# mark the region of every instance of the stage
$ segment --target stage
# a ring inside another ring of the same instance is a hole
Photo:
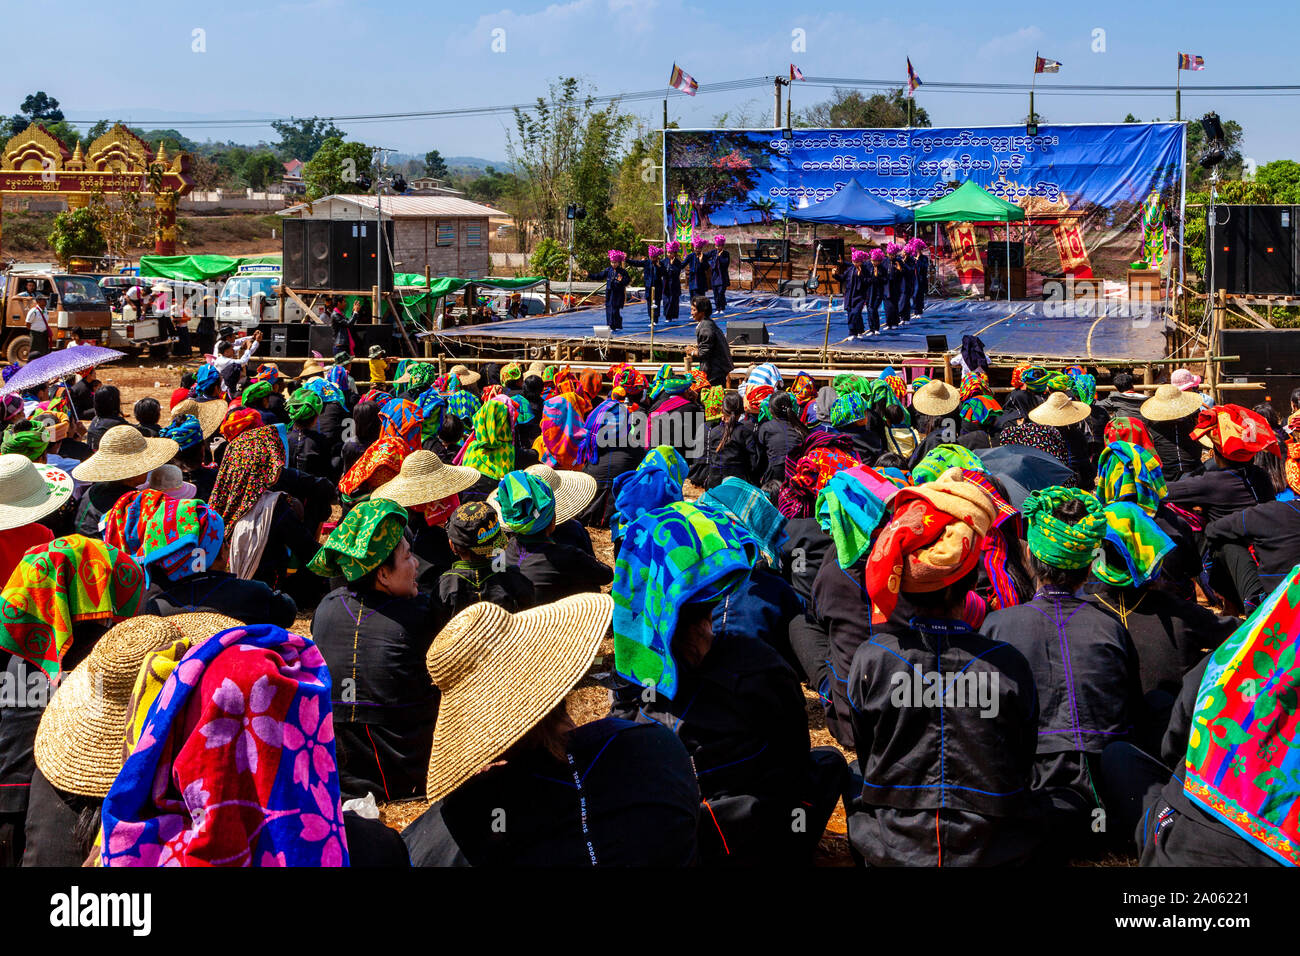
[[[959,349],[964,333],[980,337],[990,357],[1004,361],[1038,359],[1052,362],[1133,363],[1163,358],[1166,353],[1166,320],[1158,305],[1120,299],[1067,302],[930,299],[922,315],[903,326],[857,341],[848,341],[847,318],[838,295],[831,303],[828,359],[843,362],[870,362],[895,356],[926,355],[928,335],[945,335],[949,350]],[[646,350],[652,342],[645,302],[631,302],[622,310],[623,329],[606,336],[604,308],[506,320],[439,331],[434,335],[447,350],[459,354],[506,355],[526,348],[535,357],[539,346],[559,345],[568,351],[593,349],[603,353],[610,348]],[[725,330],[730,321],[765,322],[770,342],[766,345],[734,346],[732,350],[747,357],[800,358],[821,354],[825,337],[828,298],[814,295],[801,300],[764,293],[741,292],[728,295],[728,308],[716,319]],[[655,353],[679,353],[695,341],[687,300],[683,297],[679,321],[668,325],[661,320],[654,332]]]

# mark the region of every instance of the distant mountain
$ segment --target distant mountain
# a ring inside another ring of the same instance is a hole
[[[477,171],[483,171],[487,166],[491,166],[498,170],[508,170],[510,165],[507,161],[484,159],[480,157],[466,156],[452,156],[443,158],[450,170]]]

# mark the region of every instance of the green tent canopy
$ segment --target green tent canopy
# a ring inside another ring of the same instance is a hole
[[[1025,213],[1022,208],[991,194],[969,179],[955,190],[944,196],[913,211],[915,222],[1004,222],[1025,220]]]
[[[545,282],[545,277],[466,279],[447,277],[434,277],[429,281],[428,293],[436,299],[459,292],[466,286],[471,284],[483,288],[506,290],[516,290],[531,287]],[[394,288],[424,288],[426,284],[425,275],[416,273],[394,273]]]
[[[234,274],[240,266],[254,264],[281,264],[281,254],[269,254],[257,256],[235,257],[215,255],[142,256],[139,261],[139,274],[141,278],[159,278],[199,282],[227,277]]]

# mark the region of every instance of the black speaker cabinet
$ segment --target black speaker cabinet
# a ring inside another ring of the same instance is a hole
[[[827,238],[818,238],[814,240],[814,253],[815,261],[822,263],[836,263],[845,261],[845,241],[843,237],[831,237]]]
[[[986,269],[991,270],[996,267],[1005,269],[1009,250],[1011,268],[1024,268],[1024,242],[1012,241],[1009,245],[1005,242],[992,242],[985,246]]]
[[[1223,372],[1224,377],[1243,376],[1293,375],[1300,371],[1300,330],[1225,329],[1220,332],[1220,353],[1239,356],[1239,361],[1224,363]]]
[[[765,323],[761,321],[727,321],[726,326],[726,337],[729,344],[734,345],[766,345],[769,341],[768,333]]]
[[[1247,265],[1251,291],[1255,294],[1292,294],[1295,290],[1295,248],[1294,207],[1258,205],[1250,207],[1248,260]]]
[[[394,329],[388,322],[374,324],[363,324],[353,325],[351,329],[356,348],[356,356],[365,357],[368,353],[369,348],[374,345],[379,345],[387,352],[393,355]]]
[[[309,339],[308,348],[309,352],[316,352],[323,356],[332,356],[333,334],[331,327],[327,324],[324,325],[314,325],[306,326],[309,330]]]
[[[360,290],[361,275],[359,253],[360,248],[359,233],[367,224],[354,220],[333,220],[331,224],[331,247],[330,288],[338,290]]]
[[[306,264],[305,230],[306,220],[298,219],[285,219],[282,224],[282,268],[284,283],[291,288],[305,288],[307,279]]]
[[[358,290],[368,290],[376,285],[382,285],[384,292],[393,291],[394,225],[393,220],[385,220],[384,225],[386,240],[383,252],[383,271],[382,280],[378,275],[378,230],[374,221],[365,221],[358,223],[358,238],[359,285]]]
[[[314,289],[331,289],[331,253],[332,223],[328,220],[306,220],[306,244],[307,288]]]

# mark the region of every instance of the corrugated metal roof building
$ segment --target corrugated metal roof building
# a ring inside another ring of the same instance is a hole
[[[491,274],[489,247],[489,219],[501,216],[501,211],[463,198],[448,196],[394,196],[382,196],[383,218],[394,222],[393,256],[395,272],[422,273],[427,266],[433,275],[481,279]],[[309,203],[303,203],[284,209],[278,215],[295,218],[354,221],[363,219],[373,221],[377,219],[377,197],[370,195],[332,195]]]

